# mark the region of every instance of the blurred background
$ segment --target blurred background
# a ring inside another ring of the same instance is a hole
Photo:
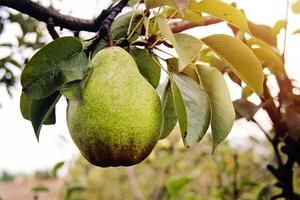
[[[103,169],[92,166],[82,159],[77,148],[72,141],[69,135],[65,118],[66,102],[63,98],[57,105],[57,123],[53,126],[43,126],[39,144],[36,139],[30,122],[22,118],[19,107],[19,99],[21,92],[21,86],[19,80],[24,61],[32,56],[35,50],[51,40],[43,23],[39,23],[13,10],[0,7],[1,32],[0,37],[0,77],[4,76],[6,81],[0,81],[0,127],[0,200],[29,199],[133,199],[139,200],[146,199],[232,199],[236,192],[240,199],[264,199],[268,189],[267,185],[272,182],[272,177],[266,169],[266,164],[273,161],[272,150],[260,128],[244,119],[237,120],[231,132],[225,142],[220,145],[215,153],[211,154],[211,143],[209,135],[192,149],[184,149],[179,130],[177,126],[170,137],[159,142],[152,154],[141,164],[128,168],[115,168]],[[286,11],[286,0],[237,0],[237,7],[243,9],[248,19],[254,22],[268,25],[273,27],[278,20],[285,19]],[[39,0],[43,6],[51,6],[63,13],[78,17],[89,19],[96,17],[101,11],[109,6],[112,2],[108,0],[87,0],[83,1],[63,0]],[[300,36],[292,34],[300,25],[300,17],[290,12],[286,50],[286,66],[288,75],[299,85],[300,73],[298,61],[299,55]],[[200,27],[191,29],[186,32],[199,38],[216,33],[233,34],[226,24],[221,23],[207,27]],[[255,116],[256,120],[260,122],[265,130],[270,130],[272,125],[265,112],[260,109]],[[232,100],[239,99],[241,93],[240,89],[227,78]],[[279,46],[282,50],[284,37],[282,32],[278,37]],[[87,38],[93,35],[89,33],[81,32],[81,38]],[[271,92],[277,93],[278,89],[275,84]],[[62,35],[70,35],[70,32],[62,30]],[[257,99],[254,95],[249,98],[255,103]],[[296,174],[299,182],[300,173],[298,168]],[[234,1],[225,1],[231,3]]]

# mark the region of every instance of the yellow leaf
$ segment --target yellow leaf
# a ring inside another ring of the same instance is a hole
[[[275,47],[277,46],[277,37],[275,33],[272,28],[266,25],[256,24],[249,21],[248,20],[248,24],[251,32],[255,37],[260,39],[271,45]]]
[[[226,63],[239,77],[242,80],[255,92],[260,96],[262,95],[263,91],[263,84],[264,76],[261,65],[259,61],[249,47],[239,40],[230,36],[222,34],[215,34],[217,35],[212,35],[202,39],[203,42],[208,46],[222,59],[226,62]]]
[[[144,0],[145,4],[148,9],[153,8],[159,7],[162,6],[170,6],[176,8],[182,14],[184,14],[187,8],[188,8],[189,0]]]
[[[193,11],[189,9],[186,10],[184,15],[178,12],[176,13],[176,9],[171,7],[165,9],[164,10],[162,13],[167,15],[167,17],[171,17],[169,16],[173,15],[173,18],[178,18],[195,23],[196,24],[202,24],[203,20],[203,18],[201,12],[199,13]],[[175,12],[176,14],[174,15]]]
[[[217,0],[203,0],[198,3],[190,3],[189,8],[191,10],[197,12],[204,12],[215,16],[229,23],[246,32],[251,34],[251,33],[248,26],[247,21],[244,15],[241,11],[230,5],[221,1]]]
[[[285,20],[280,20],[278,21],[277,21],[273,28],[274,33],[277,35],[279,34],[282,29],[286,29],[287,23],[287,21]]]
[[[272,73],[279,74],[281,74],[283,71],[284,64],[281,58],[278,54],[271,50],[270,49],[261,47],[262,48],[257,48],[253,49],[253,51],[257,58],[261,61],[262,65],[264,65],[270,69]]]
[[[146,6],[148,9],[162,6],[166,5],[171,6],[176,6],[175,2],[172,0],[144,0],[144,2]]]
[[[297,29],[297,30],[292,33],[294,34],[300,34],[300,29]]]
[[[292,4],[292,10],[295,14],[299,14],[300,12],[300,0],[298,0]]]

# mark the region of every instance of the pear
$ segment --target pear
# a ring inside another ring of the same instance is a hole
[[[135,62],[129,53],[119,47],[109,47],[98,52],[89,63],[92,68],[92,72],[85,85],[82,101],[69,100],[67,112],[67,122],[70,134],[73,140],[85,158],[91,163],[97,166],[103,167],[116,166],[128,166],[136,164],[144,160],[151,152],[160,137],[162,127],[163,117],[160,99],[154,88],[146,81],[140,73]]]

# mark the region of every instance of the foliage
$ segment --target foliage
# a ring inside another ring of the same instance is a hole
[[[217,149],[213,156],[210,151],[208,137],[205,137],[204,141],[192,148],[185,150],[180,137],[179,129],[177,127],[169,138],[160,142],[147,160],[140,164],[133,167],[139,189],[145,199],[188,199],[192,197],[195,199],[232,199],[234,189],[233,184],[235,177],[235,173],[237,173],[237,190],[239,191],[238,198],[243,200],[256,198],[267,184],[274,180],[263,166],[266,162],[270,161],[271,149],[267,147],[266,142],[258,143],[254,140],[250,143],[255,147],[263,147],[262,153],[258,153],[255,149],[246,149],[242,152],[233,149],[227,144],[223,144],[222,148]],[[110,168],[104,169],[98,168],[87,163],[83,158],[79,158],[69,174],[69,182],[86,186],[88,188],[82,197],[92,200],[101,199],[135,199],[134,194],[134,189],[130,186],[131,179],[125,168]],[[272,188],[270,195],[276,193],[276,188]],[[106,183],[109,179],[109,184]]]

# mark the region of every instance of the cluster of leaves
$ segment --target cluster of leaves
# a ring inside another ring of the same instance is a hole
[[[264,77],[260,63],[252,50],[244,43],[237,38],[221,34],[208,36],[200,40],[190,35],[180,33],[174,34],[167,22],[175,17],[196,23],[200,23],[204,20],[202,13],[211,14],[229,23],[239,29],[242,33],[249,34],[252,41],[259,41],[250,30],[246,19],[241,11],[230,5],[217,0],[204,0],[200,2],[194,1],[183,1],[179,3],[171,1],[145,1],[146,9],[161,8],[160,12],[152,16],[149,10],[143,12],[135,10],[121,16],[114,21],[111,28],[113,44],[124,48],[132,55],[136,62],[142,75],[151,83],[154,88],[158,87],[162,68],[169,76],[162,95],[162,103],[165,117],[162,139],[168,136],[178,120],[185,146],[192,146],[200,141],[207,131],[209,125],[211,125],[214,148],[225,139],[232,127],[235,117],[234,108],[225,82],[222,73],[229,71],[236,77],[246,83],[249,90],[258,94],[262,95]],[[32,122],[37,138],[42,124],[55,124],[55,104],[63,93],[68,99],[75,98],[80,99],[85,82],[90,72],[87,67],[88,59],[98,51],[108,46],[107,42],[102,40],[93,54],[87,57],[80,41],[71,37],[64,37],[56,40],[44,47],[32,57],[26,66],[22,74],[21,81],[23,92],[21,100],[21,108],[24,118]],[[170,55],[165,59],[161,59],[158,52],[163,52],[162,48],[174,48],[178,56]],[[224,65],[223,70],[213,64],[218,62]],[[208,65],[198,64],[206,60]],[[168,70],[163,67],[164,62],[168,66]]]
[[[39,27],[38,22],[29,17],[24,15],[20,13],[14,13],[3,8],[1,8],[0,22],[0,34],[4,32],[6,27],[4,24],[8,24],[8,22],[18,24],[21,30],[21,34],[17,38],[17,44],[13,43],[0,43],[0,49],[5,50],[8,52],[7,56],[3,55],[0,59],[0,84],[6,87],[8,93],[11,95],[11,88],[15,85],[16,81],[16,76],[14,72],[16,70],[21,70],[23,63],[26,58],[23,58],[23,60],[17,59],[16,55],[23,56],[22,53],[25,49],[30,48],[34,50],[39,48],[43,46],[45,42],[42,42],[42,32]],[[32,37],[34,35],[35,40],[28,40],[28,36]]]

